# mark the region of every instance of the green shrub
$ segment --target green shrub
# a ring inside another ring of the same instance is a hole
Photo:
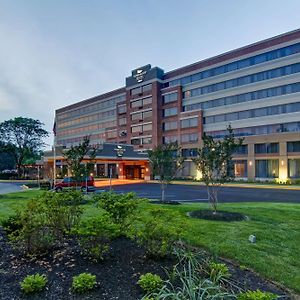
[[[130,222],[130,218],[134,215],[140,202],[135,193],[119,194],[112,192],[103,192],[94,196],[94,201],[98,202],[98,206],[106,211],[111,217],[114,223],[118,224],[122,226],[122,228],[127,227]]]
[[[72,290],[77,293],[84,293],[89,291],[93,289],[96,285],[96,275],[93,275],[89,273],[82,273],[78,275],[73,277],[72,286]]]
[[[102,214],[98,216],[84,220],[79,224],[78,228],[73,231],[75,233],[79,236],[79,243],[84,253],[94,260],[98,261],[102,260],[104,255],[109,249],[109,244],[111,240],[119,235],[120,230],[118,225],[114,224],[108,214]]]
[[[19,230],[23,227],[22,226],[20,222],[20,213],[15,213],[17,214],[12,215],[7,218],[3,220],[2,220],[1,224],[4,229],[8,235]]]
[[[13,223],[17,230],[13,231],[9,236],[14,245],[21,251],[31,254],[37,254],[47,252],[55,246],[62,242],[65,234],[69,232],[80,220],[82,212],[82,209],[79,205],[82,200],[82,195],[77,192],[63,193],[61,194],[49,192],[45,192],[43,195],[28,202],[23,210],[19,212],[18,216]]]
[[[146,293],[152,293],[160,289],[163,285],[163,281],[159,275],[154,274],[150,273],[146,273],[146,274],[140,276],[140,278],[137,283]]]
[[[27,294],[32,293],[36,293],[42,291],[45,287],[47,283],[47,279],[45,275],[41,275],[37,273],[38,274],[30,275],[26,276],[22,282],[20,282],[21,289]]]
[[[230,277],[230,273],[228,268],[225,264],[212,262],[209,265],[210,279],[212,282],[217,283],[225,279]]]
[[[239,294],[237,299],[240,300],[274,300],[278,298],[278,296],[272,293],[260,291],[261,290],[258,290],[254,291],[249,291],[242,293]]]
[[[149,215],[138,218],[136,220],[132,225],[132,236],[136,239],[138,243],[146,248],[146,254],[151,257],[158,257],[156,258],[164,257],[172,253],[175,243],[178,241],[183,230],[184,223],[179,213],[170,211],[166,209],[154,208],[149,211]]]

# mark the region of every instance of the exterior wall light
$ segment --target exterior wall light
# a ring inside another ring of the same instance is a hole
[[[252,161],[249,161],[249,166],[252,166]]]

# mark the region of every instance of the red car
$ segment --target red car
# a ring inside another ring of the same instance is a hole
[[[60,182],[56,183],[54,189],[56,192],[60,192],[66,189],[70,189],[79,188],[81,189],[81,191],[90,191],[95,190],[95,185],[94,178],[91,176],[89,176],[85,178],[81,178],[83,179],[79,181],[76,181],[76,179],[72,177],[66,177]]]

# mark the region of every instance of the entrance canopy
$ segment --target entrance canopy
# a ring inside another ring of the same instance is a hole
[[[129,145],[112,143],[103,143],[97,147],[95,157],[92,161],[95,165],[94,175],[101,177],[109,177],[110,173],[114,177],[121,179],[141,179],[150,180],[150,174],[148,158],[147,153],[142,153],[134,150],[133,146]],[[66,167],[66,163],[63,154],[66,149],[60,146],[56,147],[56,155],[55,160],[56,169]],[[53,172],[54,162],[53,150],[45,152],[44,161],[45,168],[52,169]],[[88,156],[84,159],[83,163],[90,161]],[[49,170],[50,174],[51,170]]]

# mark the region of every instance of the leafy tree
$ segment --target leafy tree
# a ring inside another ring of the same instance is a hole
[[[218,191],[220,186],[226,182],[232,180],[234,176],[234,170],[233,172],[234,165],[232,160],[232,156],[237,149],[242,145],[243,138],[235,139],[233,130],[229,124],[227,129],[227,133],[225,137],[221,140],[219,139],[217,140],[210,136],[206,135],[203,136],[203,146],[198,149],[198,155],[193,160],[196,165],[197,169],[201,172],[202,176],[202,181],[206,184],[209,202],[213,209],[215,214],[217,210],[218,198]]]
[[[48,132],[42,128],[44,125],[41,121],[29,118],[17,117],[0,123],[0,141],[5,148],[5,151],[12,154],[15,160],[18,173],[18,177],[21,177],[21,172],[23,164],[25,159],[36,154],[44,145],[43,138],[48,137]]]
[[[181,154],[181,150],[176,141],[175,143],[170,143],[157,145],[153,150],[149,150],[148,153],[149,161],[153,176],[158,176],[161,187],[161,201],[165,203],[165,190],[172,181],[176,175],[179,170],[183,167],[184,158]]]
[[[14,157],[11,152],[6,151],[8,150],[5,144],[0,141],[0,171],[7,169],[9,169],[10,170],[15,168],[15,162],[16,164]]]
[[[88,136],[86,136],[83,141],[83,142],[78,145],[74,146],[72,146],[63,153],[63,155],[66,161],[68,167],[72,172],[77,182],[81,180],[83,177],[88,175],[88,171],[91,166],[96,154],[96,148],[90,145],[90,140]],[[84,159],[88,159],[88,163],[86,165],[82,164],[82,163]]]

